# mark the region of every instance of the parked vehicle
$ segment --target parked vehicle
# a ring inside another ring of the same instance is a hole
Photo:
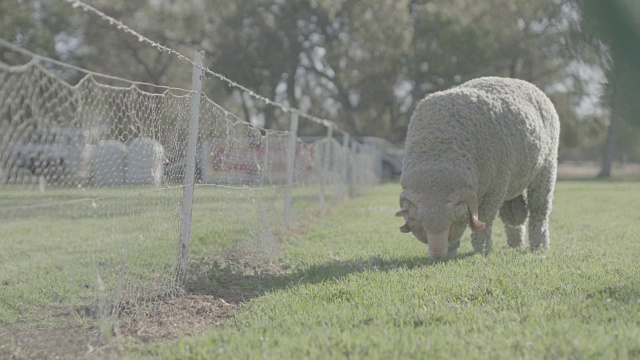
[[[88,143],[89,132],[80,128],[38,128],[30,131],[13,143],[9,145],[3,158],[6,175],[10,178],[20,173],[25,173],[37,176],[43,176],[48,181],[57,183],[88,180],[90,176],[90,162],[95,145]]]

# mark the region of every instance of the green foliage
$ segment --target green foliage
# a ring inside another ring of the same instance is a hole
[[[635,99],[635,95],[640,89],[640,65],[637,60],[640,56],[640,8],[636,3],[626,0],[618,0],[607,2],[588,0],[584,0],[580,2],[583,18],[583,23],[587,34],[607,47],[609,51],[602,54],[609,61],[606,74],[609,85],[609,90],[605,98],[610,107],[617,105],[616,111],[620,114],[625,121],[633,123],[640,123],[640,118],[637,114],[640,110],[640,103]]]
[[[631,0],[602,1],[586,0],[557,1],[495,0],[484,1],[404,0],[347,1],[343,0],[252,0],[237,2],[216,0],[196,1],[99,1],[91,4],[150,38],[190,56],[195,49],[206,49],[206,66],[266,97],[336,121],[339,126],[355,135],[382,136],[399,145],[403,142],[410,116],[417,103],[428,94],[482,75],[499,75],[527,79],[562,100],[563,141],[569,149],[593,141],[584,134],[599,128],[577,120],[576,109],[584,98],[594,97],[584,72],[585,66],[606,69],[615,62],[618,75],[614,76],[613,68],[608,72],[605,102],[612,105],[615,92],[618,105],[611,119],[623,118],[628,123],[636,123],[639,103],[634,98],[640,78],[636,59],[640,49],[637,5]],[[17,1],[0,0],[0,36],[22,46],[101,72],[136,80],[189,88],[191,65],[157,50],[88,13],[78,12],[65,2],[52,3],[33,0]],[[279,109],[264,104],[219,81],[204,82],[207,93],[225,108],[247,120],[271,129],[287,129],[289,117]],[[325,132],[324,127],[302,121],[299,132],[304,135],[318,135]],[[1,50],[0,58],[13,64],[18,60],[6,58],[8,52]],[[600,152],[588,150],[597,158]]]
[[[621,151],[621,135],[625,136],[619,129],[624,126],[623,122],[637,124],[640,118],[637,114],[640,110],[640,104],[635,97],[640,89],[640,64],[637,60],[640,56],[640,8],[635,1],[625,0],[599,1],[595,0],[575,0],[581,15],[581,26],[583,30],[579,39],[578,46],[585,44],[592,49],[591,56],[604,65],[605,73],[608,84],[604,97],[605,102],[611,110],[610,122],[603,160],[601,176],[610,176],[612,159]]]
[[[500,75],[524,78],[546,88],[558,83],[567,83],[572,72],[564,53],[571,22],[567,6],[557,1],[494,0],[482,2],[430,0],[412,1],[377,0],[372,2],[337,0],[252,0],[240,2],[213,0],[190,2],[107,1],[101,0],[91,4],[146,36],[190,56],[196,48],[205,48],[208,67],[267,97],[336,121],[343,128],[353,133],[386,137],[397,143],[402,142],[411,112],[417,103],[428,93],[449,87],[471,78],[484,75]],[[21,1],[15,9],[3,0],[0,8],[6,8],[0,21],[3,37],[29,48],[37,48],[33,42],[22,41],[24,34],[36,33],[46,37],[36,41],[49,47],[47,51],[93,70],[136,80],[185,87],[190,84],[190,66],[170,55],[162,53],[91,14],[77,12],[65,2],[53,5],[36,1]],[[280,110],[264,105],[219,82],[205,82],[209,94],[231,111],[268,128],[285,128],[287,124]],[[301,123],[301,132],[310,136],[325,130],[313,124]]]
[[[0,0],[0,38],[7,40],[40,54],[56,58],[72,57],[72,54],[61,54],[56,49],[56,36],[59,40],[66,40],[71,37],[80,35],[74,31],[70,18],[74,10],[62,2],[54,2],[31,0],[16,1],[12,0]],[[0,48],[0,60],[10,64],[19,63],[21,59],[4,48]]]
[[[398,185],[392,184],[377,188],[371,195],[348,202],[310,228],[307,234],[292,237],[279,263],[287,266],[290,273],[265,277],[260,286],[270,290],[246,304],[242,313],[221,328],[212,329],[206,336],[182,339],[174,344],[154,344],[128,356],[175,359],[242,358],[462,358],[512,359],[517,358],[633,358],[640,355],[640,284],[636,266],[640,243],[632,225],[640,220],[634,207],[640,200],[639,183],[583,182],[560,182],[557,187],[555,207],[551,220],[552,250],[543,254],[508,249],[502,231],[498,226],[495,236],[496,249],[489,258],[472,254],[467,235],[459,258],[437,262],[428,259],[426,247],[411,236],[398,232],[399,220],[392,215],[397,208]]]

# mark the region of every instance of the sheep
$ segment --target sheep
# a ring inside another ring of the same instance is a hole
[[[399,231],[406,233],[411,232],[422,242],[427,244],[431,258],[455,257],[467,224],[472,228],[472,244],[475,252],[487,255],[492,251],[492,225],[497,213],[505,224],[508,245],[514,249],[525,246],[525,223],[528,218],[529,243],[532,250],[549,248],[549,221],[556,178],[559,137],[559,118],[551,101],[539,88],[523,80],[495,77],[485,77],[472,80],[451,89],[431,94],[421,101],[412,115],[408,128],[401,181],[400,210],[395,214],[406,221]]]

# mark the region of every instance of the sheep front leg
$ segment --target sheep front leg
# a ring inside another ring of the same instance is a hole
[[[504,195],[502,192],[496,191],[485,195],[480,203],[478,215],[479,220],[485,223],[485,229],[478,231],[474,231],[472,234],[472,244],[474,252],[486,255],[490,254],[492,250],[492,224],[500,208],[503,203]],[[501,189],[507,187],[497,187]]]
[[[457,256],[458,249],[460,245],[460,240],[457,240],[457,241],[449,243],[448,248],[448,252],[447,257],[449,258],[453,258]]]
[[[549,225],[548,220],[552,207],[553,191],[555,183],[555,170],[548,173],[533,185],[527,189],[527,195],[530,215],[529,220],[529,240],[531,249],[535,250],[540,248],[545,249],[549,249]]]
[[[482,253],[487,256],[492,250],[492,222],[485,222],[485,229],[480,231],[476,231],[472,233],[472,245],[475,253]]]
[[[527,202],[523,195],[504,202],[499,212],[499,216],[502,220],[505,226],[505,230],[508,244],[511,248],[520,248],[524,247],[525,241],[525,227],[524,225],[528,216],[528,209]]]

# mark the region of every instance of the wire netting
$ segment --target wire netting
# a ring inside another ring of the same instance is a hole
[[[182,208],[187,165],[187,143],[193,96],[201,96],[195,167],[195,190],[191,231],[190,257],[196,261],[203,258],[232,257],[255,263],[272,261],[277,255],[279,237],[286,231],[284,217],[286,193],[291,192],[292,222],[301,221],[377,182],[375,150],[361,146],[347,145],[330,137],[308,144],[297,138],[294,146],[290,147],[291,132],[260,129],[239,119],[202,94],[185,90],[156,87],[149,91],[136,83],[116,80],[93,73],[72,74],[41,58],[35,58],[23,65],[0,65],[0,283],[5,284],[0,300],[6,307],[0,311],[0,320],[19,319],[21,314],[43,307],[82,307],[99,319],[117,318],[142,303],[174,294],[184,287],[177,275],[180,262]],[[292,150],[294,155],[292,182],[287,182],[288,156]]]

